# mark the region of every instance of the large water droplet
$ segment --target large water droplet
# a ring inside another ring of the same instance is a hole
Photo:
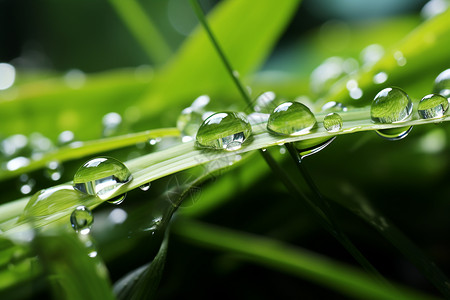
[[[232,112],[219,112],[221,113],[216,113],[207,118],[201,125],[196,136],[197,145],[201,147],[216,149],[223,149],[229,151],[240,149],[244,141],[248,139],[252,132],[251,126],[244,114]]]
[[[420,101],[418,105],[418,112],[419,116],[423,119],[439,118],[443,117],[449,106],[448,100],[444,97],[440,95],[434,94],[430,94],[423,97]]]
[[[309,108],[301,103],[297,102],[285,102],[277,107],[271,114],[268,121],[267,125],[267,129],[272,133],[280,135],[288,135],[295,136],[305,134],[309,132],[316,124],[316,120],[313,113],[309,109]]]
[[[376,131],[377,134],[382,137],[386,139],[391,141],[395,141],[400,140],[406,137],[409,133],[412,130],[413,126],[406,126],[404,127],[394,128],[379,130]]]
[[[75,189],[90,195],[95,195],[104,200],[111,196],[122,186],[127,183],[132,179],[132,175],[126,166],[116,159],[109,157],[98,157],[90,160],[80,167],[76,173],[73,181]]]
[[[371,108],[371,119],[376,122],[388,124],[389,123],[394,123],[401,122],[406,120],[410,117],[412,110],[412,103],[408,95],[402,90],[398,88],[385,88],[378,93],[375,97],[372,103]]]
[[[328,132],[337,132],[341,130],[343,125],[343,121],[341,116],[337,113],[331,113],[326,115],[323,121],[323,124],[325,128]]]
[[[92,213],[87,207],[83,206],[78,206],[72,213],[70,217],[70,219],[71,225],[76,232],[84,235],[89,233],[93,222],[93,217]]]
[[[433,93],[442,95],[443,97],[450,98],[450,69],[446,69],[446,70],[440,73],[437,77],[434,83]]]

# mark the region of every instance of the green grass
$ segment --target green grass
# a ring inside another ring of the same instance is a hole
[[[11,157],[3,154],[0,181],[3,192],[0,201],[0,297],[7,299],[28,299],[40,296],[58,299],[158,299],[188,297],[211,298],[213,292],[226,286],[225,296],[236,298],[311,297],[348,297],[366,299],[431,299],[450,296],[447,232],[450,228],[448,194],[448,113],[441,119],[423,120],[416,113],[418,101],[432,90],[433,79],[450,64],[447,48],[450,43],[450,11],[422,22],[415,16],[348,24],[348,44],[339,51],[319,39],[327,34],[316,30],[290,40],[303,42],[290,51],[274,48],[301,1],[261,1],[256,5],[250,1],[223,1],[214,6],[205,18],[196,0],[190,2],[201,23],[173,53],[158,21],[148,8],[158,5],[134,1],[126,4],[113,0],[111,6],[152,63],[152,68],[112,70],[86,75],[85,83],[76,89],[68,85],[63,77],[45,72],[32,75],[26,80],[27,70],[20,70],[13,88],[0,92],[1,138],[21,134],[30,137],[37,131],[52,141],[52,146],[38,154],[31,144],[12,154],[29,158],[28,164],[9,171],[5,165]],[[279,136],[268,133],[264,122],[254,126],[252,136],[236,151],[201,149],[192,141],[182,143],[178,129],[174,128],[178,114],[199,95],[207,94],[212,98],[207,110],[252,112],[252,103],[260,92],[271,90],[291,101],[297,96],[306,95],[318,123],[308,134],[294,137]],[[122,161],[134,177],[109,197],[128,194],[123,204],[114,207],[98,197],[84,195],[69,189],[75,171],[88,159],[97,156],[112,156]],[[370,43],[381,43],[387,51],[377,63],[327,82],[328,88],[316,92],[310,89],[307,74],[325,58],[335,55],[359,60],[358,52]],[[387,86],[399,86],[409,94],[415,106],[410,120],[393,124],[375,124],[370,117],[370,103],[377,92]],[[348,111],[342,112],[343,126],[342,131],[330,133],[325,130],[320,106],[331,99],[348,105]],[[90,235],[76,235],[70,225],[69,215],[80,204],[93,210],[95,220]],[[102,137],[102,116],[111,111],[121,113],[123,120],[112,137]],[[374,131],[400,128],[414,126],[413,131],[402,141],[388,142],[377,136]],[[319,153],[300,159],[294,146],[320,144],[333,137],[338,138]],[[61,180],[53,181],[43,175],[48,164],[55,161],[64,167]],[[58,146],[55,139],[64,129],[73,131],[78,142]],[[350,98],[347,81],[356,79],[363,95],[358,101]],[[31,196],[40,189],[58,189],[67,187],[46,199]],[[32,194],[24,195],[15,187],[25,183],[24,174],[31,178]],[[384,84],[375,84],[371,78],[381,70],[389,76]],[[393,56],[400,50],[406,58],[406,65],[400,66]],[[275,68],[275,73],[260,68],[272,53],[266,68]],[[138,188],[151,182],[150,191],[144,192]]]

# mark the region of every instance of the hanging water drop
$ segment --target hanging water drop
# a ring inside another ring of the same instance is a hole
[[[252,132],[251,126],[245,115],[241,113],[229,112],[219,112],[221,113],[216,113],[207,118],[201,125],[197,133],[196,138],[197,145],[201,147],[216,149],[223,149],[228,151],[232,151],[240,149],[242,145],[250,136]]]
[[[270,115],[267,125],[267,128],[271,133],[279,135],[286,135],[295,136],[302,135],[307,133],[315,126],[316,122],[314,114],[310,111],[308,107],[298,102],[285,102],[277,107]]]
[[[385,124],[401,122],[406,121],[410,117],[412,110],[413,105],[408,95],[402,90],[398,88],[385,88],[378,93],[375,97],[372,103],[371,108],[371,119],[375,122],[383,123]]]
[[[406,126],[404,127],[394,128],[379,130],[376,131],[377,134],[387,140],[391,141],[395,141],[400,140],[406,137],[409,133],[412,130],[413,126]]]
[[[440,118],[443,117],[449,106],[448,100],[442,96],[437,94],[430,94],[423,97],[420,101],[418,105],[418,113],[421,118],[424,119]]]
[[[71,225],[76,232],[85,235],[89,233],[93,222],[93,217],[92,213],[87,207],[83,206],[78,206],[72,213],[70,217],[70,219]]]
[[[339,102],[333,101],[329,101],[322,106],[321,110],[325,112],[344,112],[348,110],[346,106],[343,104]]]
[[[303,140],[298,142],[295,142],[294,145],[297,150],[298,151],[301,158],[305,158],[306,157],[314,154],[322,150],[332,143],[336,137],[335,135],[334,137],[330,138],[320,138]]]
[[[450,98],[450,69],[446,69],[446,70],[440,73],[435,80],[433,89],[433,93],[442,95],[442,96],[446,98]]]
[[[151,183],[149,182],[150,183],[146,183],[140,186],[139,188],[143,191],[148,191],[150,189]]]
[[[117,205],[121,204],[125,199],[127,194],[125,193],[120,195],[119,195],[108,200],[107,201],[107,202],[112,204]]]
[[[98,157],[88,161],[79,168],[74,177],[73,184],[74,182],[74,188],[84,193],[97,196],[103,200],[107,199],[111,196],[122,186],[132,180],[132,175],[126,166],[116,159],[109,157]]]
[[[343,121],[341,116],[337,113],[330,113],[326,115],[323,121],[324,126],[327,131],[330,132],[337,132],[341,130],[343,125]]]

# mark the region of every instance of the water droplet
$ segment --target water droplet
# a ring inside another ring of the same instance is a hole
[[[374,75],[373,80],[374,83],[377,84],[381,84],[387,81],[388,77],[387,73],[383,72],[378,72],[378,73]]]
[[[395,141],[400,140],[406,137],[412,129],[413,126],[406,126],[404,127],[394,128],[379,130],[376,131],[377,134],[382,137],[390,141]]]
[[[339,102],[331,101],[326,103],[322,106],[321,110],[325,112],[344,112],[348,110],[346,106]]]
[[[442,95],[443,97],[450,98],[450,69],[446,69],[446,70],[440,73],[437,77],[434,83],[433,92],[433,93]]]
[[[192,141],[195,136],[199,128],[203,121],[202,116],[203,112],[195,110],[190,107],[183,109],[183,110],[177,120],[177,127],[181,133],[185,137],[190,137]]]
[[[76,173],[73,180],[74,188],[84,193],[91,195],[95,195],[104,200],[111,196],[122,186],[127,183],[132,179],[132,175],[126,166],[116,159],[109,157],[98,157],[90,160],[80,167]]]
[[[57,181],[61,179],[63,170],[62,165],[60,164],[56,161],[52,161],[48,163],[45,172],[45,176],[52,180],[53,181]]]
[[[62,145],[66,145],[74,141],[75,137],[74,133],[71,131],[67,130],[62,132],[58,135],[58,144],[62,146]]]
[[[202,95],[200,96],[194,100],[192,104],[191,103],[191,108],[195,110],[198,110],[203,109],[208,105],[210,101],[210,97],[207,95]]]
[[[116,205],[120,205],[125,199],[127,194],[125,193],[123,194],[122,194],[118,196],[112,198],[106,201],[109,203]]]
[[[102,119],[103,128],[103,132],[102,133],[104,137],[108,137],[113,135],[117,133],[122,122],[122,118],[118,113],[114,112],[110,112],[105,115]]]
[[[27,147],[28,143],[28,139],[25,135],[19,134],[15,134],[4,139],[1,143],[1,150],[5,156],[9,157],[18,155],[18,153],[26,147]]]
[[[9,160],[6,164],[6,166],[7,170],[12,171],[14,171],[27,166],[30,162],[30,161],[28,158],[21,156]]]
[[[321,138],[304,140],[294,143],[295,148],[297,149],[301,158],[305,158],[306,157],[314,154],[322,150],[332,143],[336,137],[335,135],[334,137],[330,138]]]
[[[9,88],[14,84],[16,73],[15,68],[11,65],[7,63],[0,63],[0,90],[5,90]]]
[[[373,44],[368,46],[361,51],[360,57],[362,61],[364,66],[372,66],[382,58],[384,54],[384,49],[381,45],[377,44]]]
[[[83,206],[78,206],[72,213],[70,217],[70,219],[71,225],[76,232],[85,235],[89,233],[93,222],[93,217],[92,213],[87,207]]]
[[[52,217],[50,218],[57,219],[66,216],[66,214],[72,212],[74,208],[88,201],[91,196],[76,191],[71,185],[61,185],[38,191],[32,196],[24,209],[23,218],[35,218],[42,219]]]
[[[412,110],[413,105],[408,95],[402,90],[398,88],[385,88],[378,93],[375,97],[372,103],[371,108],[371,118],[374,122],[385,123],[384,124],[401,122],[405,121],[410,117]]]
[[[327,131],[330,132],[337,132],[341,130],[343,125],[343,121],[341,116],[337,113],[330,113],[326,115],[323,121],[324,126]]]
[[[352,79],[347,82],[346,87],[349,92],[349,94],[351,98],[356,100],[361,98],[363,94],[363,91],[359,88],[358,83],[356,80]]]
[[[402,52],[401,51],[397,51],[394,53],[394,57],[398,65],[401,66],[401,67],[406,65],[407,61]]]
[[[445,0],[429,0],[424,6],[421,11],[421,15],[423,18],[428,19],[433,17],[444,12],[448,9],[449,3]]]
[[[316,120],[313,114],[308,107],[298,102],[285,102],[277,107],[270,115],[267,125],[267,129],[272,133],[280,135],[288,135],[295,136],[305,134],[309,132],[316,124]]]
[[[252,132],[251,126],[244,114],[232,112],[220,112],[212,115],[205,120],[201,125],[196,136],[197,146],[215,149],[223,149],[229,151],[237,150],[241,148],[243,142],[249,138]]]
[[[19,188],[21,193],[25,195],[29,194],[33,191],[34,185],[35,187],[36,181],[32,178],[31,178],[26,174],[21,174],[19,177]]]
[[[445,112],[448,110],[449,104],[447,99],[440,95],[434,94],[430,94],[423,97],[420,101],[418,105],[418,113],[421,118],[424,119],[440,118],[444,116]]]
[[[280,100],[276,98],[276,94],[272,91],[268,91],[261,94],[261,95],[257,97],[254,109],[257,113],[269,114],[280,104]]]
[[[151,183],[149,182],[150,183],[146,183],[140,186],[139,188],[143,191],[148,191],[150,189]]]

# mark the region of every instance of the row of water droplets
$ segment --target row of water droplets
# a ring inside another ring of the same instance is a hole
[[[194,104],[199,100],[194,101],[193,107],[184,110],[178,122],[180,131],[191,139],[195,138],[197,146],[202,148],[219,149],[230,151],[238,150],[252,135],[252,126],[265,123],[268,132],[277,136],[297,136],[307,134],[318,125],[315,116],[307,106],[297,101],[285,101],[276,97],[275,93],[267,92],[257,97],[255,105],[255,112],[247,116],[243,113],[226,111],[209,114],[206,118],[201,110],[196,110]],[[411,118],[413,106],[411,99],[402,89],[394,87],[390,87],[382,90],[376,95],[371,105],[370,113],[372,121],[379,124],[393,124],[405,122]],[[416,111],[421,119],[431,119],[443,117],[448,108],[448,99],[450,95],[450,69],[447,69],[436,78],[432,94],[424,96],[420,101]],[[323,125],[327,132],[334,133],[342,130],[344,121],[340,113],[348,110],[345,106],[337,102],[328,102],[321,110],[328,113],[323,120]],[[381,136],[391,140],[395,140],[405,137],[411,129],[411,126],[398,128],[381,130],[376,131]],[[321,144],[326,141],[322,139],[315,144]]]

